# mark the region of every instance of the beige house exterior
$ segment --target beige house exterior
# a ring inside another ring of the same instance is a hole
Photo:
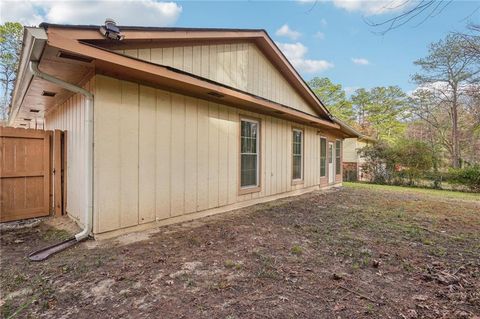
[[[332,117],[326,108],[313,93],[263,30],[196,29],[120,27],[123,40],[106,39],[99,31],[99,27],[42,24],[39,28],[27,28],[25,38],[26,48],[22,55],[20,75],[16,85],[9,125],[20,127],[26,118],[40,117],[48,130],[66,131],[66,212],[83,227],[87,218],[91,218],[91,234],[99,238],[197,218],[280,198],[340,185],[342,181],[342,140],[356,134]],[[85,94],[72,92],[33,74],[29,74],[28,64],[36,62],[40,71],[87,90],[94,97],[92,106]],[[92,151],[91,166],[85,165],[85,156],[90,147]],[[93,121],[89,125],[89,107],[93,108]],[[41,92],[54,92],[56,96],[47,98]]]

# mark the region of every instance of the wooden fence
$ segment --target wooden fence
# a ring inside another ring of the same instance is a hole
[[[0,127],[0,222],[10,221],[45,216],[49,215],[52,210],[52,182],[52,159],[51,151],[52,131],[10,128],[8,127]]]

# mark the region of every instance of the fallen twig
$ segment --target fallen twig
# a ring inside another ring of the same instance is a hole
[[[340,301],[345,299],[352,294],[349,290],[341,299],[340,297]]]
[[[466,267],[471,265],[470,261],[469,263],[465,264],[466,265],[462,265],[451,275],[455,276],[460,270],[462,270],[466,269]]]
[[[368,300],[376,304],[378,303],[377,301],[361,293],[350,289],[344,286],[337,284],[338,287],[343,289],[354,294],[355,294],[360,297]]]

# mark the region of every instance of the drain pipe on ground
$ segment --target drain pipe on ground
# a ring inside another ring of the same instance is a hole
[[[86,148],[84,153],[85,169],[86,173],[85,178],[85,199],[86,205],[84,213],[84,227],[82,231],[78,233],[72,238],[66,241],[40,250],[29,255],[29,258],[36,261],[43,260],[55,253],[65,249],[83,240],[87,239],[90,234],[92,229],[93,203],[93,104],[94,98],[93,94],[83,88],[64,81],[39,70],[38,66],[38,62],[30,61],[29,68],[34,76],[55,84],[69,91],[83,95],[85,98],[85,127],[87,136],[86,139]]]

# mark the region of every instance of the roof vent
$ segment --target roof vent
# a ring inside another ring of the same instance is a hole
[[[58,54],[58,57],[61,58],[73,60],[82,62],[89,63],[93,61],[93,59],[88,57],[83,56],[70,53],[62,51],[61,50]]]
[[[208,92],[207,94],[211,96],[219,98],[223,98],[225,96],[219,93],[215,92],[211,91],[213,92]]]
[[[30,109],[30,112],[33,113],[38,113],[41,111],[37,109]]]
[[[122,35],[119,28],[116,24],[116,23],[113,19],[107,18],[105,21],[105,25],[100,27],[100,30],[99,30],[102,35],[108,39],[120,41],[124,39],[124,35]]]
[[[42,94],[42,96],[53,97],[57,94],[55,92],[47,91],[43,91]]]
[[[29,122],[33,120],[30,118],[23,118],[24,121],[28,121]]]

